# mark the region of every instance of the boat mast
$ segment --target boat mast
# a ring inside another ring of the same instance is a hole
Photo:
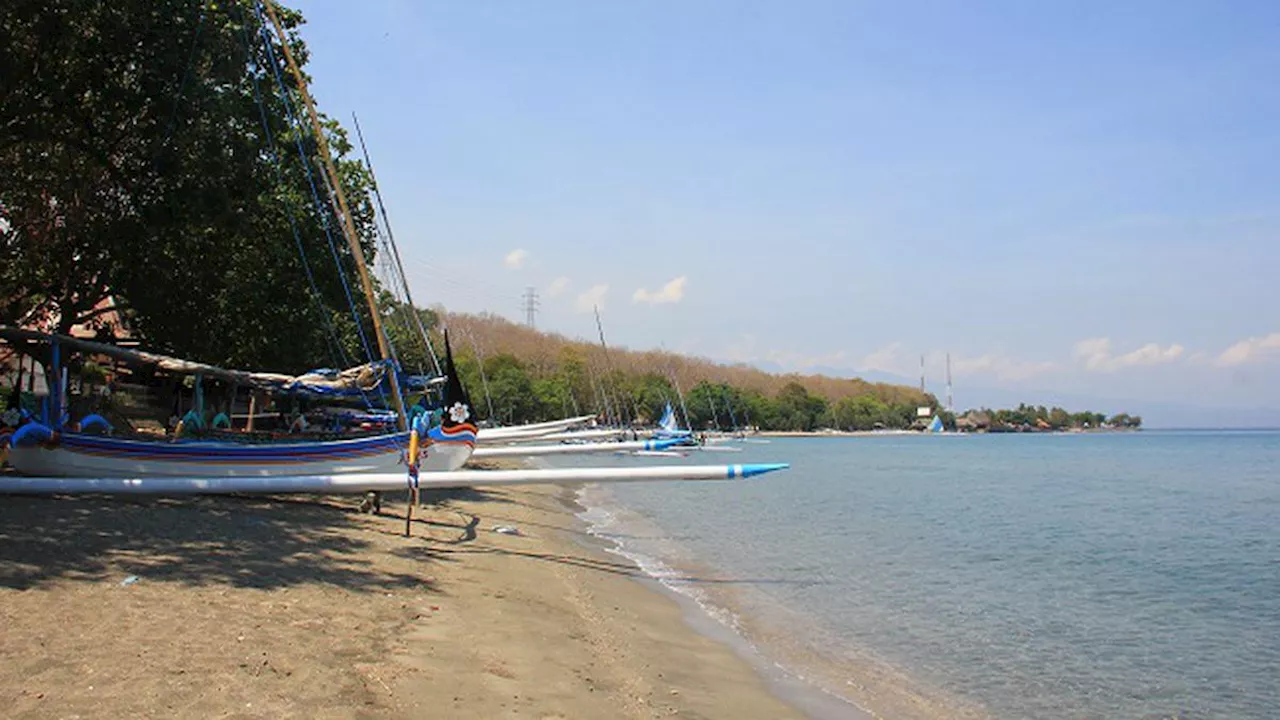
[[[732,398],[727,389],[722,386],[722,400],[726,407],[729,414],[732,425],[732,431],[736,433],[739,428],[735,413],[734,413],[732,405]]]
[[[605,375],[601,380],[602,389],[606,396],[606,402],[611,396],[616,410],[616,418],[619,424],[625,424],[624,416],[626,409],[622,402],[618,399],[615,388],[605,381],[612,379],[614,368],[605,338],[597,305],[592,305],[605,362]]]
[[[437,375],[443,374],[439,361],[430,342],[429,336],[416,307],[413,302],[409,285],[401,260],[385,206],[383,202],[378,183],[356,114],[353,111],[353,121],[365,161],[366,166],[369,170],[374,195],[387,233],[387,237],[405,294],[405,298],[422,340],[432,361]]]
[[[264,0],[263,5],[277,33],[288,65],[294,76],[308,112],[326,173],[329,175],[343,224],[343,228],[367,299],[374,331],[383,360],[392,360],[389,344],[383,329],[380,314],[369,273],[364,260],[363,249],[357,236],[351,214],[311,97],[307,89],[305,80],[294,58],[286,33],[277,15],[272,0]],[[407,415],[401,392],[399,374],[394,362],[391,369],[393,396],[398,414],[397,425],[400,430],[407,430]]]
[[[467,335],[476,357],[480,376],[485,395],[488,412],[488,417],[492,421],[497,421],[494,410],[486,375],[484,368],[484,358],[472,333],[468,331]]]
[[[686,428],[691,432],[694,430],[690,419],[682,390],[678,380],[673,369],[672,378],[678,397],[682,413],[684,417]]]

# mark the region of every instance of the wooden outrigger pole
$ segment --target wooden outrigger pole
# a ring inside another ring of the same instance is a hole
[[[361,283],[368,302],[372,321],[380,352],[384,360],[392,359],[388,342],[383,329],[380,314],[369,273],[364,260],[363,250],[356,232],[350,211],[311,97],[307,89],[305,80],[296,63],[285,32],[276,13],[272,0],[265,0],[263,4],[279,38],[284,55],[305,103],[322,159],[336,198],[345,236],[356,264]],[[398,414],[397,425],[400,430],[407,430],[407,415],[400,387],[398,374],[393,370],[396,379],[392,384],[393,396]]]

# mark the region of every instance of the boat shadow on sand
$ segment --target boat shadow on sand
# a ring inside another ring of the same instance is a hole
[[[367,532],[371,525],[391,521],[359,513],[354,503],[309,497],[224,497],[138,498],[94,496],[13,496],[0,499],[0,588],[27,589],[62,581],[98,583],[115,582],[132,575],[148,582],[177,583],[190,586],[224,585],[242,588],[273,589],[301,585],[330,585],[358,592],[389,592],[399,588],[432,589],[426,568],[392,567],[378,559],[386,550],[387,539]]]

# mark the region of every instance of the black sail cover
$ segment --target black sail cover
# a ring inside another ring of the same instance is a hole
[[[445,370],[447,377],[443,395],[443,410],[442,427],[447,433],[452,429],[476,431],[474,412],[469,396],[459,377],[453,358],[447,328],[444,332],[445,354]]]

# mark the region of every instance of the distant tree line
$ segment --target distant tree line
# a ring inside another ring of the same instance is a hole
[[[844,429],[907,428],[915,421],[916,405],[887,402],[870,394],[832,402],[807,390],[798,382],[788,382],[773,396],[727,384],[703,381],[684,391],[683,403],[671,380],[657,373],[631,374],[615,370],[593,378],[582,358],[570,350],[562,353],[562,363],[549,374],[539,375],[514,355],[503,353],[484,358],[482,378],[480,361],[469,349],[455,353],[459,371],[480,417],[507,424],[542,421],[582,413],[598,413],[620,422],[655,423],[669,402],[682,426],[698,430],[755,428],[768,431],[812,431],[828,427]]]
[[[1103,413],[1090,411],[1070,412],[1060,407],[1031,406],[1024,403],[1013,409],[984,409],[968,411],[963,417],[978,428],[993,431],[1040,430],[1058,431],[1076,429],[1099,429],[1103,428],[1136,429],[1141,427],[1143,419],[1139,416],[1121,413],[1110,416]]]

